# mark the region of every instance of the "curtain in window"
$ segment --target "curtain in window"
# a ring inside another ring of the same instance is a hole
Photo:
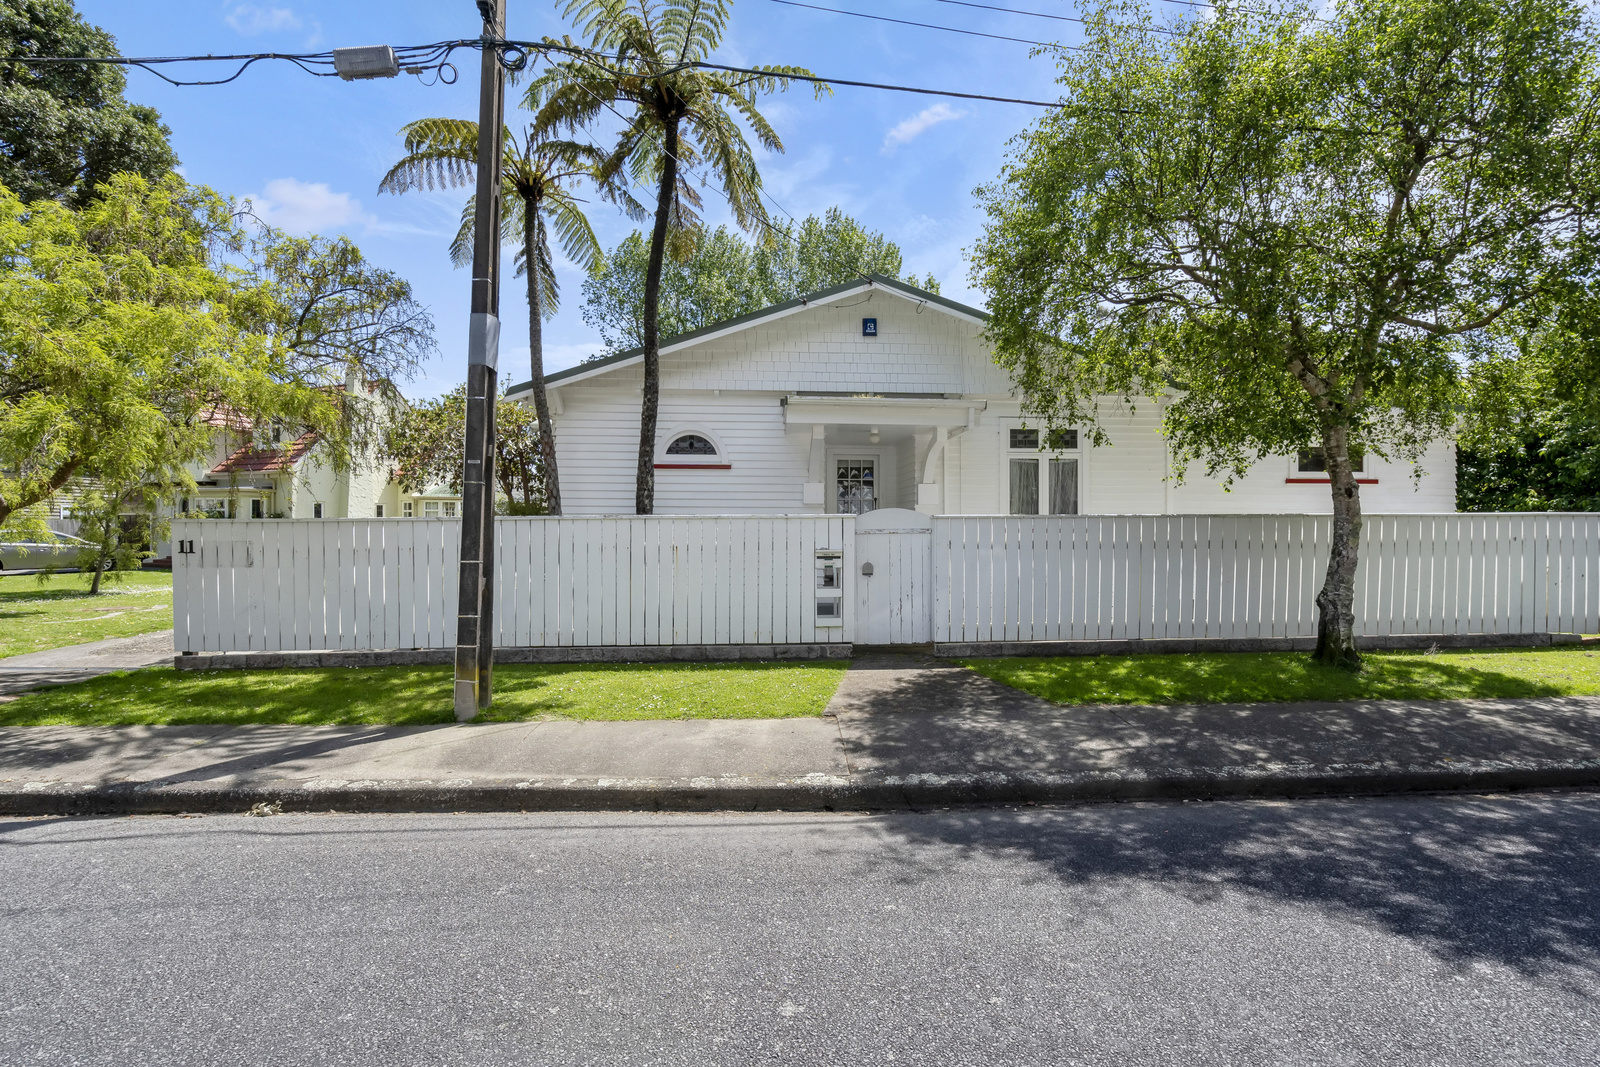
[[[1035,459],[1010,459],[1010,515],[1039,515],[1039,461]]]
[[[867,461],[839,462],[836,469],[837,498],[836,509],[839,514],[864,514],[876,508],[874,469],[874,463]]]
[[[1050,513],[1060,515],[1078,515],[1078,459],[1051,459],[1049,468],[1050,486]]]

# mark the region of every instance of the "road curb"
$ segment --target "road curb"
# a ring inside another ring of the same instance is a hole
[[[793,779],[723,778],[594,778],[256,781],[237,783],[99,783],[37,782],[0,784],[0,815],[27,816],[240,813],[265,803],[283,811],[405,812],[894,810],[991,804],[1378,795],[1414,792],[1483,791],[1600,787],[1600,760],[1447,763],[1414,766],[1373,764],[1331,766],[1267,765],[1186,772],[918,774],[882,777],[813,775]]]

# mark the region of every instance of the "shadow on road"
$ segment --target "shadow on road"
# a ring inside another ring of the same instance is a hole
[[[1496,961],[1529,975],[1585,977],[1589,989],[1600,968],[1600,795],[1546,794],[1523,797],[1360,799],[1329,801],[1110,804],[1067,809],[1033,809],[1021,814],[992,809],[884,816],[878,826],[892,845],[883,856],[903,867],[905,879],[922,878],[927,857],[949,853],[924,847],[936,843],[965,853],[1025,856],[1063,882],[1093,890],[1107,904],[1128,881],[1158,884],[1201,903],[1233,890],[1271,902],[1313,906],[1355,924],[1373,926],[1423,945],[1448,962]]]
[[[1524,797],[1104,805],[1065,809],[982,810],[883,816],[880,827],[904,846],[889,853],[915,879],[934,842],[970,852],[1028,856],[1061,880],[1111,892],[1124,879],[1159,883],[1201,900],[1229,890],[1320,907],[1425,943],[1448,961],[1495,960],[1532,974],[1575,968],[1600,974],[1600,794],[1576,793]],[[853,770],[882,774],[1029,771],[1043,773],[1201,771],[1211,768],[1432,764],[1445,760],[1566,760],[1600,755],[1600,702],[1573,697],[1515,701],[1251,705],[1154,708],[1057,706],[948,664],[883,661],[848,680],[830,710],[839,716],[841,738]]]

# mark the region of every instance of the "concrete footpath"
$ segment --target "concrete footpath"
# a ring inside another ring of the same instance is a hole
[[[863,809],[987,803],[1376,793],[1600,786],[1600,698],[1149,707],[1055,706],[939,660],[881,656],[857,659],[822,718],[736,721],[542,722],[406,727],[33,727],[0,729],[0,814],[242,811],[262,803],[288,810],[445,811],[470,810],[594,810]]]
[[[174,655],[174,630],[167,629],[130,637],[109,639],[4,658],[0,658],[0,700],[45,685],[73,684],[104,673],[172,663]]]

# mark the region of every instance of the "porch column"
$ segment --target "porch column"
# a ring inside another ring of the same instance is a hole
[[[939,425],[928,435],[918,434],[914,436],[918,461],[919,478],[917,488],[916,511],[928,514],[938,514],[943,508],[943,485],[935,479],[936,464],[942,459],[948,438],[948,429]]]
[[[824,506],[826,501],[825,466],[825,427],[821,424],[812,424],[808,468],[808,480],[804,487],[803,496],[803,504],[810,506]]]

